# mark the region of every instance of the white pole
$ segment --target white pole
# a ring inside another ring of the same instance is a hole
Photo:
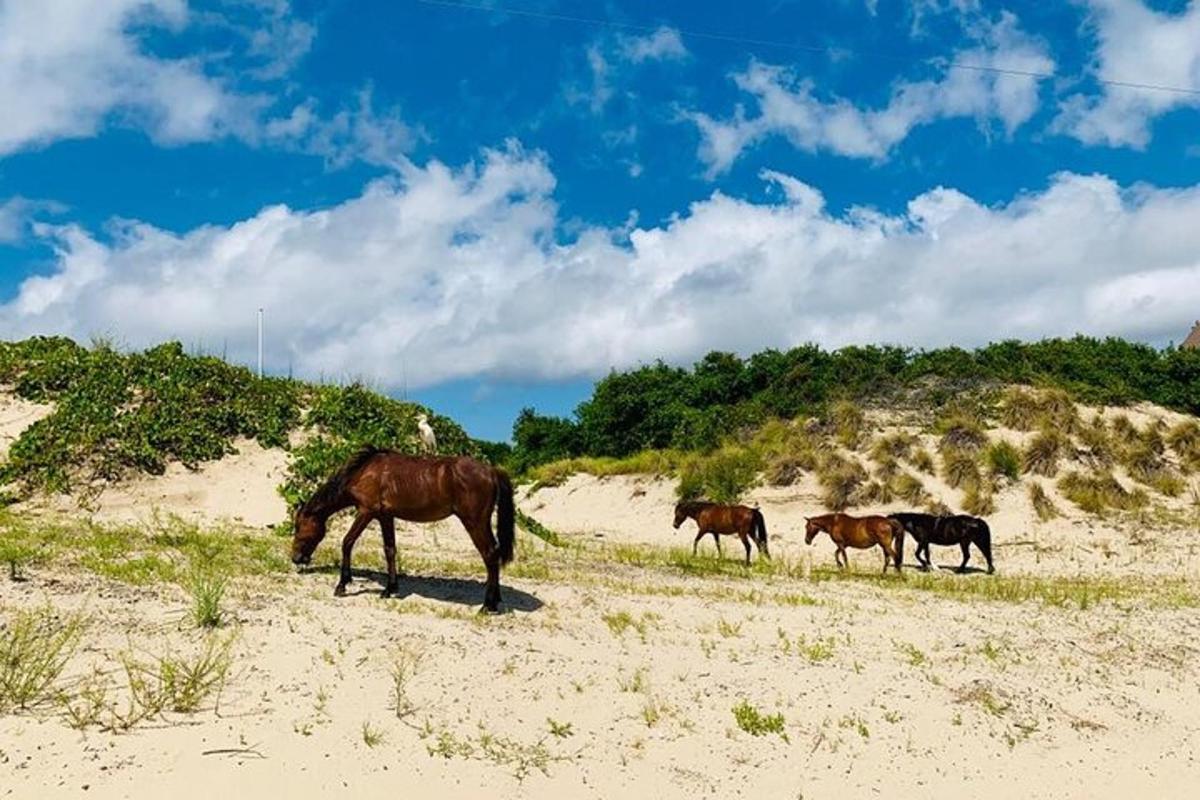
[[[263,376],[263,308],[260,307],[257,312],[258,334],[257,365],[257,371],[260,378]]]

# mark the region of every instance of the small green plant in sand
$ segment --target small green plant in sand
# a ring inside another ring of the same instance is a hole
[[[550,734],[558,738],[568,738],[574,735],[572,723],[566,722],[561,722],[557,721],[552,718],[547,718],[547,722]]]
[[[895,646],[897,650],[903,657],[906,663],[917,668],[929,664],[929,659],[927,655],[913,644],[908,642],[896,642]]]
[[[777,734],[785,741],[789,741],[785,728],[785,721],[782,713],[764,714],[746,700],[742,700],[731,709],[736,723],[739,729],[753,736],[764,736],[770,734]]]
[[[409,696],[409,684],[416,673],[422,656],[418,651],[403,645],[392,661],[390,672],[392,680],[392,706],[397,718],[404,719],[410,715],[416,710],[416,706]]]
[[[418,734],[427,741],[426,746],[429,755],[446,759],[458,758],[485,761],[508,769],[518,781],[523,781],[534,770],[548,776],[550,766],[553,762],[567,760],[567,757],[553,754],[542,740],[531,744],[493,734],[480,723],[477,735],[462,737],[447,729],[436,730],[428,721]]]
[[[374,748],[380,745],[384,742],[384,735],[382,731],[374,726],[368,721],[363,721],[361,728],[361,737],[364,744],[369,748]]]
[[[194,623],[201,628],[215,628],[221,626],[225,620],[222,605],[227,586],[227,579],[223,576],[210,571],[200,571],[193,573],[188,586],[192,601],[191,615]]]
[[[29,709],[51,702],[56,696],[55,685],[78,645],[85,626],[84,618],[76,614],[62,614],[49,608],[30,611],[17,611],[7,615],[7,619],[0,620],[0,714],[16,709]]]

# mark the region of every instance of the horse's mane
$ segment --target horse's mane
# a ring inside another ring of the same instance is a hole
[[[330,478],[302,505],[301,510],[306,513],[318,513],[336,503],[343,495],[351,479],[371,460],[378,455],[397,451],[366,445],[361,448]]]

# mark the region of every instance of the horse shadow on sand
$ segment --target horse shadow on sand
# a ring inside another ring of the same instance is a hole
[[[969,565],[964,568],[960,568],[957,564],[944,564],[932,563],[931,567],[926,569],[917,564],[906,562],[902,564],[905,570],[909,570],[933,574],[941,572],[949,572],[959,574],[987,574],[986,569]]]
[[[402,600],[413,595],[436,601],[471,606],[481,605],[486,586],[483,580],[415,575],[400,573],[398,577],[398,593],[391,600]],[[355,580],[347,588],[346,597],[367,594],[379,594],[387,584],[387,573],[379,570],[355,568],[350,573]],[[536,596],[502,583],[502,611],[534,612],[542,608],[544,603]],[[337,575],[341,569],[335,565],[307,568],[306,573]]]

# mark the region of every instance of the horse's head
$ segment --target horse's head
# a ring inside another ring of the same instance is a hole
[[[686,504],[680,503],[675,506],[675,513],[673,527],[677,530],[684,522],[688,517]]]
[[[806,530],[805,543],[810,545],[819,532],[823,531],[824,529],[818,519],[806,517]]]
[[[296,513],[294,520],[294,533],[291,558],[293,563],[297,565],[306,565],[310,563],[312,555],[320,541],[324,538],[326,531],[325,520],[312,513],[306,512],[302,506]]]

